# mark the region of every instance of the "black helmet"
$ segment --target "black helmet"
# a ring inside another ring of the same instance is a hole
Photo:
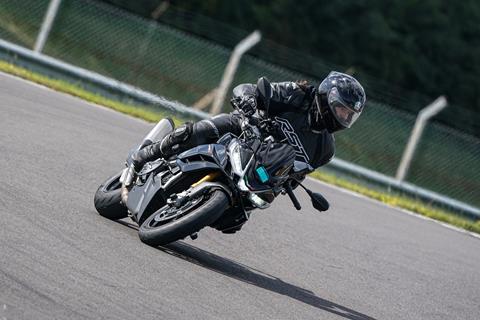
[[[333,71],[321,82],[315,95],[315,100],[312,107],[310,126],[313,131],[320,131],[326,128],[330,133],[350,127],[358,118],[362,112],[365,104],[366,98],[365,91],[359,82],[351,76],[340,72]]]

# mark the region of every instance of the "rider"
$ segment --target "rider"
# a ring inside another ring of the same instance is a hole
[[[333,157],[335,150],[333,133],[351,126],[359,117],[365,105],[366,97],[363,87],[356,79],[349,75],[333,71],[321,82],[317,89],[305,81],[297,82],[282,82],[269,84],[273,92],[268,109],[268,115],[279,123],[281,130],[295,150],[297,159],[309,163],[314,169],[329,162]],[[238,111],[234,111],[229,114],[221,114],[209,119],[192,123],[188,122],[177,128],[163,139],[148,146],[136,152],[132,158],[137,173],[146,162],[162,157],[167,158],[201,144],[213,143],[228,131],[239,136],[241,132],[241,117]],[[264,108],[256,97],[256,84],[241,84],[233,89],[233,100],[243,114],[250,116],[254,115]]]

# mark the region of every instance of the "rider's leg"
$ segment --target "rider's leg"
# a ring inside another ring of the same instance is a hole
[[[167,158],[174,154],[178,154],[195,146],[215,142],[221,136],[227,132],[231,132],[238,135],[241,131],[238,115],[234,113],[229,114],[222,114],[207,120],[202,120],[195,123],[188,122],[177,128],[169,134],[162,140],[149,145],[135,153],[132,157],[136,170],[141,169],[146,162],[152,161],[160,157]]]

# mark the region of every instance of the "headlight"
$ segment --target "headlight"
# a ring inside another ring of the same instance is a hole
[[[236,141],[232,141],[229,146],[229,154],[233,172],[239,176],[243,176],[243,171],[241,157],[241,151],[240,144]]]

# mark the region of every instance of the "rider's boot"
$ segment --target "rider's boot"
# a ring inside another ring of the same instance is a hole
[[[139,172],[146,163],[155,160],[159,158],[168,158],[177,153],[181,150],[181,145],[187,141],[190,137],[192,133],[193,123],[187,122],[177,128],[160,141],[151,144],[139,150],[132,155],[132,159],[134,166],[136,172]]]

